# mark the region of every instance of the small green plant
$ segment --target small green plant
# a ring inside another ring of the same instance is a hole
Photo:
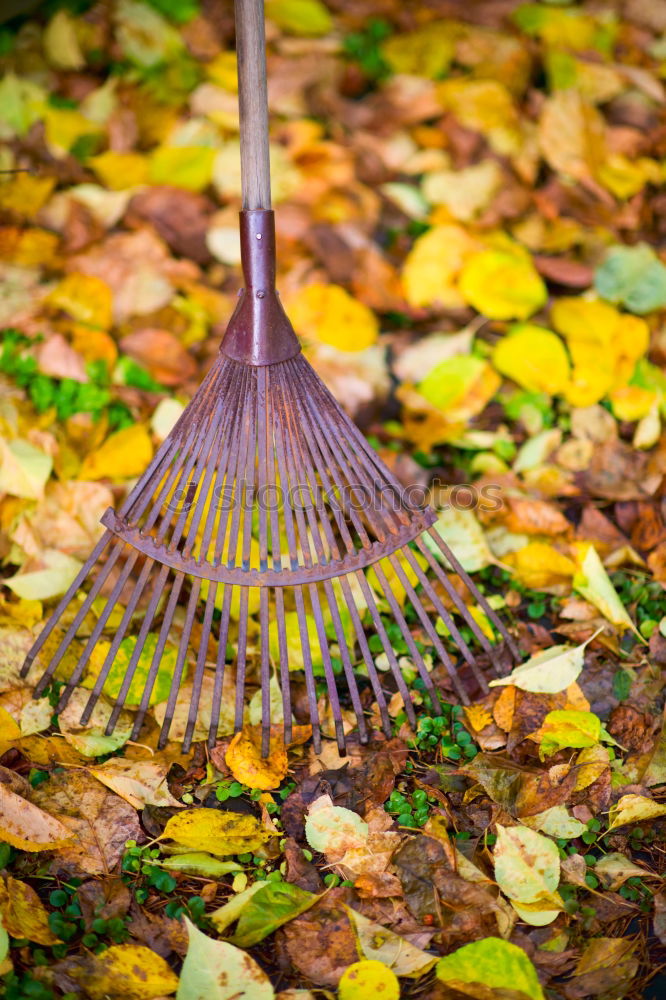
[[[385,805],[386,810],[395,817],[400,826],[423,828],[429,817],[432,805],[436,800],[423,789],[417,788],[412,792],[410,796],[406,796],[396,789],[393,790]]]
[[[393,33],[393,28],[389,23],[381,19],[370,19],[363,31],[351,33],[343,39],[343,49],[348,59],[358,65],[368,79],[378,81],[390,75],[390,68],[383,56],[381,50],[381,43]]]
[[[36,979],[28,972],[19,973],[12,971],[3,978],[3,997],[7,1000],[55,1000],[55,995],[52,990]]]
[[[126,844],[126,850],[123,856],[122,869],[126,876],[125,880],[135,884],[134,893],[138,903],[144,903],[147,899],[151,888],[163,894],[170,894],[175,888],[178,882],[166,871],[160,867],[157,860],[160,856],[159,849],[148,846],[139,847],[134,840],[128,840]]]
[[[477,755],[478,749],[469,733],[464,727],[460,719],[464,710],[459,706],[455,706],[443,701],[441,715],[427,715],[419,717],[416,739],[416,745],[418,749],[424,751],[437,749],[447,759],[453,761],[471,760]]]

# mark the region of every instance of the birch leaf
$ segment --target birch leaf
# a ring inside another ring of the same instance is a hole
[[[189,938],[189,945],[181,973],[176,1000],[241,1000],[273,1000],[275,993],[268,977],[249,954],[226,942],[213,940],[196,928],[188,919],[184,916]]]
[[[490,681],[489,686],[500,686],[510,684],[522,690],[537,693],[557,693],[564,690],[577,680],[584,666],[584,652],[587,646],[603,629],[599,629],[595,634],[578,646],[558,645],[542,651],[529,658],[525,663],[518,666],[507,676]]]

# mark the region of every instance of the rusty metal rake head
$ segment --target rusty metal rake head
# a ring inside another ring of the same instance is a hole
[[[456,572],[514,655],[518,655],[509,634],[434,528],[435,513],[415,506],[307,362],[275,291],[275,241],[273,212],[263,208],[241,212],[241,242],[245,286],[216,360],[200,388],[118,512],[109,509],[102,519],[106,530],[29,653],[23,670],[26,674],[56,628],[65,629],[35,690],[43,694],[74,641],[83,647],[60,695],[57,711],[63,710],[77,685],[98,670],[80,721],[86,725],[100,696],[108,691],[111,672],[124,639],[136,635],[106,731],[112,732],[130,695],[136,708],[136,687],[141,689],[132,736],[136,740],[154,694],[170,635],[178,636],[159,745],[167,741],[182,686],[192,692],[184,736],[185,750],[191,745],[204,691],[210,747],[216,742],[221,711],[233,688],[235,730],[243,726],[246,683],[260,686],[263,751],[268,752],[271,722],[271,674],[274,667],[281,693],[285,738],[289,742],[292,722],[290,667],[304,678],[315,746],[320,740],[316,672],[326,685],[340,750],[345,750],[340,693],[356,714],[360,740],[368,738],[361,687],[370,684],[387,735],[391,732],[385,685],[372,657],[370,635],[377,636],[410,722],[415,723],[414,708],[387,630],[386,615],[393,619],[437,712],[439,702],[430,672],[410,628],[398,592],[410,604],[435,657],[443,664],[461,701],[469,700],[453,659],[435,626],[440,617],[480,688],[487,691],[486,680],[453,617],[455,608],[492,661],[496,654],[442,564]],[[251,1],[241,0],[241,17]]]

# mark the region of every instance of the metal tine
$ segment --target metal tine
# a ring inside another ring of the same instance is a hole
[[[135,718],[131,739],[137,740],[146,714],[161,661],[185,577],[183,573],[176,572],[165,612],[158,639],[149,670],[137,714]]]
[[[224,678],[226,670],[226,650],[230,619],[231,602],[233,593],[233,585],[223,585],[224,589],[220,625],[218,636],[218,650],[212,699],[211,704],[211,718],[208,737],[208,746],[211,750],[216,744],[223,689]]]
[[[247,661],[247,637],[248,615],[248,587],[240,586],[240,592],[238,634],[237,658],[236,697],[235,710],[234,733],[242,729],[244,717],[244,703]]]
[[[419,583],[423,586],[424,590],[432,602],[437,612],[450,632],[453,639],[464,658],[473,671],[481,687],[485,690],[487,682],[479,668],[472,653],[457,627],[451,614],[444,605],[439,596],[432,586],[426,574],[419,564],[413,551],[406,545],[402,551],[418,578]]]
[[[298,620],[302,654],[303,660],[309,711],[312,728],[313,745],[316,753],[321,752],[321,724],[319,716],[314,675],[305,606],[304,591],[301,586],[294,586],[294,593],[295,604]]]
[[[209,393],[218,393],[222,379],[223,369],[213,367],[190,404],[183,413],[172,430],[158,450],[147,469],[134,488],[128,495],[118,511],[118,515],[129,520],[133,518],[135,522],[142,516],[151,499],[155,486],[159,483],[160,471],[166,457],[169,463],[178,449],[184,455],[189,451],[189,447],[198,435],[200,419],[206,417],[209,411],[207,397]],[[187,432],[181,441],[180,436],[183,429]],[[137,509],[132,510],[138,500]]]
[[[270,667],[269,644],[269,595],[267,587],[260,590],[260,677],[262,700],[262,757],[268,757],[270,750],[271,721],[270,706]]]
[[[275,613],[278,637],[278,655],[283,714],[284,742],[288,744],[293,739],[288,649],[285,625],[284,593],[282,587],[275,587]],[[266,428],[266,469],[267,487],[277,486],[277,476],[275,452],[276,446],[274,420],[275,403],[273,396],[272,378],[269,374],[268,380]],[[273,502],[270,509],[270,529],[273,570],[282,570],[281,544],[278,509]],[[266,492],[266,502],[268,502],[268,492]],[[281,490],[284,484],[280,483]]]
[[[434,624],[425,610],[418,595],[400,564],[400,559],[394,555],[389,557],[392,566],[404,588],[408,597],[435,649],[450,677],[455,690],[458,695],[466,705],[469,701],[466,692],[457,675],[455,667],[437,632]],[[405,551],[399,550],[401,554]]]
[[[195,617],[195,613],[201,586],[200,578],[195,578],[192,587],[188,603],[175,666],[165,711],[165,715],[157,745],[158,749],[163,749],[167,742],[176,707],[176,703],[189,644],[190,636]]]
[[[344,412],[330,392],[305,359],[300,356],[294,361],[298,362],[298,366],[307,365],[313,377],[309,383],[312,395],[317,394],[321,400],[320,412],[325,413],[330,426],[338,438],[345,440],[350,450],[356,450],[357,456],[354,470],[369,475],[368,463],[376,476],[394,489],[401,502],[401,509],[396,510],[389,508],[391,513],[404,525],[408,523],[413,510],[403,503],[404,491],[363,436],[360,431]]]
[[[268,416],[267,411],[269,396],[268,385],[269,379],[266,367],[259,367],[257,377],[257,454],[256,471],[257,491],[255,501],[258,507],[259,527],[259,562],[262,573],[268,568],[268,520],[266,504],[267,471],[268,463]],[[269,617],[269,594],[266,588],[260,590],[260,675],[262,710],[262,756],[267,757],[270,751],[270,737],[271,715],[270,688]]]
[[[312,611],[316,626],[330,703],[333,714],[338,748],[341,755],[346,755],[346,744],[338,692],[327,640],[322,610],[319,598],[317,584],[308,584],[307,587]]]
[[[165,581],[170,569],[168,566],[161,566],[155,580],[148,608],[144,617],[138,637],[124,676],[123,681],[107,724],[105,732],[107,736],[111,734],[123,708],[142,652],[155,615],[159,601],[163,594]]]
[[[107,529],[97,543],[88,559],[64,595],[42,631],[27,654],[21,669],[21,676],[25,678],[33,663],[58,623],[62,614],[98,559],[105,547],[113,540],[117,548],[114,562],[123,547]],[[81,608],[64,635],[55,655],[51,659],[47,670],[40,680],[35,690],[35,697],[39,697],[49,681],[66,649],[87,612],[87,607],[81,615]],[[114,563],[112,563],[105,576],[100,579],[101,573],[111,559],[111,552],[105,565],[98,574],[100,589]],[[93,597],[89,602],[88,607],[92,604]]]
[[[288,554],[290,562],[290,567],[293,571],[299,567],[298,548],[294,524],[296,513],[291,505],[289,492],[290,482],[284,439],[284,428],[281,421],[281,415],[284,411],[282,396],[282,383],[278,374],[274,391],[272,395],[275,405],[275,412],[273,426],[274,446],[282,499],[282,510],[285,533],[287,537]],[[309,558],[309,548],[303,554],[305,565],[311,565]]]
[[[521,655],[515,642],[504,624],[485,599],[469,575],[463,568],[459,561],[435,528],[431,527],[428,532],[435,542],[453,569],[465,584],[468,589],[485,614],[505,640],[515,660],[521,660]]]
[[[385,697],[363,627],[357,605],[352,592],[348,577],[342,576],[339,581],[354,627],[357,639],[375,697],[379,708],[383,731],[389,739],[392,735],[392,728]]]
[[[320,381],[308,364],[310,378],[308,389],[312,388],[307,404],[316,426],[320,431],[330,451],[335,457],[335,463],[330,462],[329,467],[332,474],[336,463],[344,479],[341,489],[342,497],[346,494],[345,482],[350,494],[348,509],[356,514],[355,499],[358,495],[359,475],[363,476],[364,470],[360,467],[351,469],[338,442],[343,441],[349,445],[349,441],[345,438],[344,429],[341,423],[329,421],[330,414],[326,410],[324,404],[317,405],[313,397],[320,387]],[[384,541],[388,534],[395,534],[399,527],[393,522],[373,516],[377,513],[371,505],[364,503],[361,508],[362,512],[371,525],[373,531],[380,541]],[[364,547],[368,547],[370,541],[360,519],[357,515],[353,522]],[[295,365],[293,378],[303,379],[304,375],[300,367]],[[374,485],[368,479],[370,492],[374,497]]]
[[[127,558],[127,562],[113,588],[72,673],[60,695],[57,710],[62,711],[81,676],[97,641],[102,632],[137,558],[136,554],[130,553]],[[76,631],[110,573],[124,547],[123,543],[119,541],[114,548],[77,615],[71,626],[72,634]],[[55,671],[71,640],[68,630],[35,690],[35,696],[39,697],[50,677]]]
[[[95,705],[101,693],[120,645],[125,635],[127,628],[142,594],[154,565],[152,561],[147,560],[144,565],[135,583],[129,600],[117,631],[115,635],[94,686],[81,716],[80,723],[84,726],[89,720]]]
[[[231,604],[234,589],[232,585],[224,585],[218,642],[218,646],[208,739],[208,746],[211,750],[216,744],[226,668],[226,650],[230,621]],[[236,482],[240,461],[240,454],[236,455],[235,466],[230,448],[225,454],[224,462],[220,460],[214,495],[222,488],[222,484],[226,483],[226,489],[236,489]],[[214,564],[218,565],[222,559],[229,521],[231,506],[225,501],[217,528],[214,550]],[[245,391],[248,375],[244,368],[240,377],[235,380],[239,399]],[[235,406],[234,421],[229,437],[230,441],[235,439],[238,422],[241,418],[241,406]],[[227,552],[228,562],[235,561],[237,546],[236,540],[232,556],[230,536]],[[209,525],[207,521],[204,536],[209,532]],[[204,556],[204,549],[202,545],[202,560]]]
[[[437,578],[441,583],[454,604],[495,667],[499,667],[498,659],[499,655],[499,649],[491,644],[472,615],[463,598],[449,579],[444,568],[439,562],[426,544],[424,538],[420,537],[414,540],[420,552],[424,555]],[[481,605],[482,609],[486,613],[487,602],[483,601]],[[507,631],[502,624],[501,633],[504,637]],[[479,592],[474,588],[471,592],[473,597]],[[492,613],[491,621],[498,620],[496,615]],[[509,648],[513,651],[515,647],[511,640]],[[461,577],[466,586],[468,581]]]
[[[292,503],[291,493],[292,489],[299,486],[294,471],[294,466],[289,433],[290,427],[288,418],[289,408],[286,400],[289,392],[289,384],[285,385],[284,375],[281,369],[278,378],[277,395],[280,401],[281,412],[278,424],[279,433],[277,437],[280,444],[276,450],[279,465],[282,460],[286,470],[284,481],[288,487],[285,508],[290,510],[294,516],[304,566],[308,568],[312,566],[312,559],[309,535],[303,514],[302,505]],[[297,544],[294,536],[293,543],[293,550],[290,545],[290,554],[292,561],[292,568],[298,567]],[[282,480],[282,469],[280,473]]]
[[[413,703],[392,646],[383,623],[370,586],[362,570],[358,570],[356,574],[373,621],[374,628],[379,636],[400,695],[402,696],[406,714],[412,728],[417,728],[416,716]]]
[[[413,660],[416,664],[426,688],[432,699],[434,714],[441,715],[442,711],[437,691],[423,659],[418,650],[391,586],[389,584],[380,561],[374,564],[373,568],[387,600],[391,608],[392,614],[406,642]]]
[[[323,585],[332,619],[345,675],[358,725],[360,742],[368,743],[369,735],[357,683],[353,672],[353,668],[334,590],[330,580],[324,580]]]
[[[315,462],[314,468],[306,459],[302,442],[310,437],[303,432],[307,424],[303,425],[303,412],[297,401],[297,407],[301,415],[301,425],[302,437],[297,438],[297,447],[309,488],[315,499],[316,508],[319,515],[319,525],[313,513],[311,520],[313,539],[318,553],[324,549],[320,533],[322,529],[329,549],[335,559],[340,559],[338,543],[334,536],[331,524],[325,510],[316,476],[318,471],[321,478],[322,470],[318,467],[312,448],[308,449]],[[355,677],[340,617],[335,594],[330,580],[326,580],[323,584],[339,646],[344,671],[358,724],[361,742],[366,743],[369,737]]]
[[[204,615],[202,630],[194,676],[186,729],[183,744],[183,752],[187,753],[191,747],[199,706],[207,653],[210,640],[217,587],[217,583],[210,582],[209,586]]]

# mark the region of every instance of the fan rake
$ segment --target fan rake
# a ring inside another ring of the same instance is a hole
[[[344,679],[343,699],[354,710],[361,742],[369,738],[359,677],[367,675],[386,734],[392,733],[385,687],[372,654],[370,636],[377,636],[410,724],[415,725],[414,707],[386,626],[387,614],[397,627],[436,712],[440,704],[430,672],[404,613],[404,596],[461,702],[469,702],[465,683],[435,624],[440,617],[471,673],[468,682],[487,692],[487,682],[453,615],[457,612],[495,666],[502,649],[491,645],[445,568],[448,564],[495,627],[514,659],[519,655],[509,634],[437,531],[434,511],[414,504],[305,359],[275,290],[275,236],[269,184],[262,0],[236,0],[244,206],[240,216],[244,287],[214,365],[148,468],[117,512],[109,508],[101,520],[106,530],[29,653],[23,669],[26,674],[56,628],[64,631],[37,685],[35,695],[44,693],[73,643],[83,648],[60,694],[57,711],[62,711],[82,679],[90,683],[93,653],[102,639],[108,644],[80,720],[85,726],[104,691],[122,643],[141,622],[105,732],[111,733],[139,679],[149,635],[155,643],[134,720],[132,738],[137,738],[148,710],[170,635],[180,633],[158,746],[167,742],[182,686],[187,682],[191,697],[182,746],[190,747],[203,697],[210,699],[209,747],[216,743],[220,714],[234,685],[234,729],[243,727],[247,680],[261,689],[262,753],[268,754],[271,729],[271,675],[274,667],[281,695],[285,742],[292,738],[291,676],[304,677],[315,748],[321,741],[316,674],[324,679],[341,753],[345,744],[339,683]],[[204,683],[214,665],[213,686]]]

